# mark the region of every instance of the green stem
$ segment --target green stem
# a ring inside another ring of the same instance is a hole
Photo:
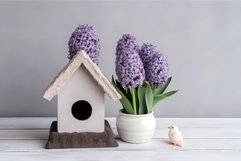
[[[132,93],[131,91],[132,95],[132,101],[134,112],[134,114],[137,114],[136,103],[135,90],[134,88],[131,89]]]

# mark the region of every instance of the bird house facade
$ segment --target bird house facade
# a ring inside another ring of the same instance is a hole
[[[120,94],[119,94],[108,80],[101,71],[96,64],[92,62],[88,55],[82,50],[78,52],[55,78],[46,90],[43,97],[48,100],[51,100],[57,94],[58,109],[57,116],[57,128],[59,133],[66,132],[103,132],[105,127],[104,122],[105,109],[104,98],[105,93],[109,95],[114,101],[121,98]]]

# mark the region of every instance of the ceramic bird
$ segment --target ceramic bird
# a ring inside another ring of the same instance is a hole
[[[176,125],[173,125],[169,126],[169,134],[168,132],[169,143],[174,144],[172,145],[176,145],[182,147],[183,145],[183,137],[182,133],[181,133]]]

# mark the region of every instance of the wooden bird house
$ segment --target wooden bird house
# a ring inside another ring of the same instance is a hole
[[[121,98],[120,94],[116,90],[104,75],[99,68],[90,58],[83,50],[77,53],[70,61],[60,72],[55,78],[52,83],[48,86],[45,92],[43,97],[48,100],[51,100],[57,94],[58,109],[57,116],[57,128],[59,133],[68,132],[68,133],[79,132],[103,132],[105,127],[104,118],[105,112],[104,95],[105,93],[110,96],[111,99],[116,100]]]

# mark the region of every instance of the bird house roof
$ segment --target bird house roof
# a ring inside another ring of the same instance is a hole
[[[95,63],[93,62],[85,51],[81,50],[73,57],[70,61],[60,72],[54,79],[52,82],[47,88],[44,93],[43,97],[48,100],[50,100],[56,95],[60,92],[61,88],[65,85],[66,82],[81,65],[84,65],[85,67],[93,78],[103,90],[103,91],[109,95],[111,99],[116,100],[121,98],[121,96],[112,85],[104,75]]]

